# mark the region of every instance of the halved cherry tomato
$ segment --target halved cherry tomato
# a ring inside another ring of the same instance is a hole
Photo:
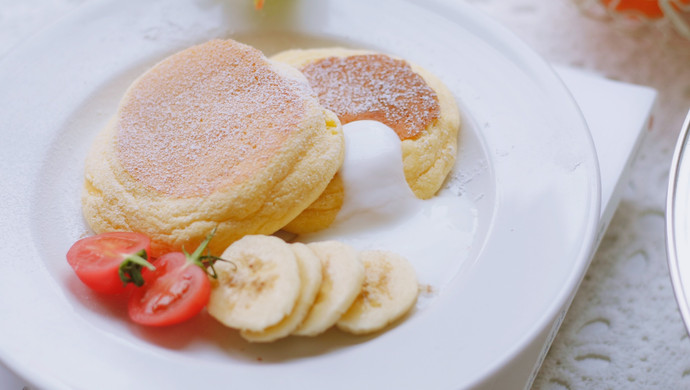
[[[108,232],[84,238],[75,242],[66,254],[67,260],[80,280],[89,287],[97,292],[109,294],[117,294],[125,291],[126,282],[137,282],[138,273],[142,266],[147,266],[146,257],[150,250],[150,240],[146,235],[130,232]]]
[[[197,315],[205,307],[209,300],[211,288],[208,274],[206,270],[207,265],[204,261],[210,258],[217,259],[211,256],[201,256],[212,235],[205,240],[193,254],[178,252],[167,253],[153,262],[155,270],[144,269],[141,274],[145,281],[142,287],[134,289],[128,301],[128,314],[133,321],[140,324],[151,326],[164,326],[176,324],[187,320]]]

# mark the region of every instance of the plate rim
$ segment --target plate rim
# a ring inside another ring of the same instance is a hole
[[[468,386],[472,388],[479,387],[490,383],[492,377],[510,366],[512,362],[523,354],[528,347],[546,333],[546,347],[542,348],[527,384],[529,386],[534,379],[550,345],[556,335],[590,263],[596,249],[601,207],[601,173],[599,167],[599,161],[592,135],[583,113],[568,88],[550,64],[510,30],[480,11],[474,17],[484,23],[492,24],[492,32],[500,34],[503,42],[510,42],[510,48],[521,56],[529,56],[529,61],[539,63],[542,68],[547,69],[549,74],[569,97],[570,104],[576,110],[584,128],[586,138],[593,155],[595,167],[591,173],[596,177],[593,182],[592,194],[595,205],[590,210],[589,225],[586,229],[589,240],[583,246],[574,262],[579,265],[559,294],[552,302],[550,309],[545,312],[537,322],[540,326],[525,334],[523,338],[515,343],[512,349],[487,370],[487,375],[479,377]],[[443,0],[426,0],[442,8],[461,8],[467,4]],[[425,0],[409,0],[415,3],[425,3]],[[446,17],[451,14],[440,13]]]
[[[689,174],[690,168],[687,154],[690,147],[690,112],[689,110],[677,139],[670,168],[669,179],[667,188],[665,218],[665,229],[667,261],[675,299],[687,332],[690,333],[690,298],[684,286],[687,281],[683,279],[680,267],[681,256],[690,256],[690,252],[679,247],[681,229],[679,225],[683,220],[687,220],[687,214],[680,214],[684,210],[679,205],[679,198],[688,198],[690,194],[686,191],[679,193],[682,178],[687,181],[687,175],[683,176],[683,173]],[[686,207],[684,211],[689,211]]]

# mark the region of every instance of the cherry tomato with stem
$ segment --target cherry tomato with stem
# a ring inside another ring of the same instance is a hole
[[[191,254],[184,251],[164,254],[153,262],[155,270],[145,269],[141,272],[145,282],[142,287],[134,289],[129,298],[128,305],[128,313],[131,320],[142,325],[153,326],[167,326],[183,322],[197,315],[209,302],[211,287],[209,277],[215,277],[212,263],[220,258],[202,254],[214,233],[211,233],[201,245]]]
[[[108,232],[86,237],[75,242],[67,252],[66,257],[68,262],[82,282],[93,290],[105,294],[116,294],[124,292],[126,284],[131,283],[142,285],[141,269],[145,267],[151,269],[152,265],[147,261],[147,255],[150,251],[150,238],[143,234],[132,232]]]

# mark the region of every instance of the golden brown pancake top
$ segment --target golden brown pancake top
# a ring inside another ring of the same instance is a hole
[[[163,60],[134,83],[122,103],[117,118],[117,150],[119,159],[128,173],[145,185],[167,195],[181,197],[207,195],[219,188],[241,183],[266,164],[278,151],[282,145],[298,127],[306,112],[305,96],[314,96],[307,85],[280,75],[272,68],[260,51],[232,41],[215,40],[183,51]]]
[[[365,54],[343,57],[329,57],[307,64],[301,69],[318,95],[321,104],[336,113],[343,124],[358,120],[370,119],[380,121],[395,130],[401,140],[417,138],[425,128],[439,117],[440,109],[437,95],[418,74],[414,72],[406,61],[396,59],[380,54]]]

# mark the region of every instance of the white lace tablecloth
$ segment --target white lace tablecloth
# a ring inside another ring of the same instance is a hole
[[[676,305],[666,263],[664,235],[664,212],[668,173],[677,136],[690,103],[690,40],[682,39],[666,29],[650,28],[632,31],[618,25],[584,16],[571,0],[457,0],[470,2],[500,21],[551,62],[587,69],[614,79],[655,88],[659,94],[652,127],[647,134],[624,191],[620,205],[534,384],[534,389],[671,389],[690,388],[690,342]],[[11,51],[11,47],[84,2],[86,0],[0,0],[0,57]]]

